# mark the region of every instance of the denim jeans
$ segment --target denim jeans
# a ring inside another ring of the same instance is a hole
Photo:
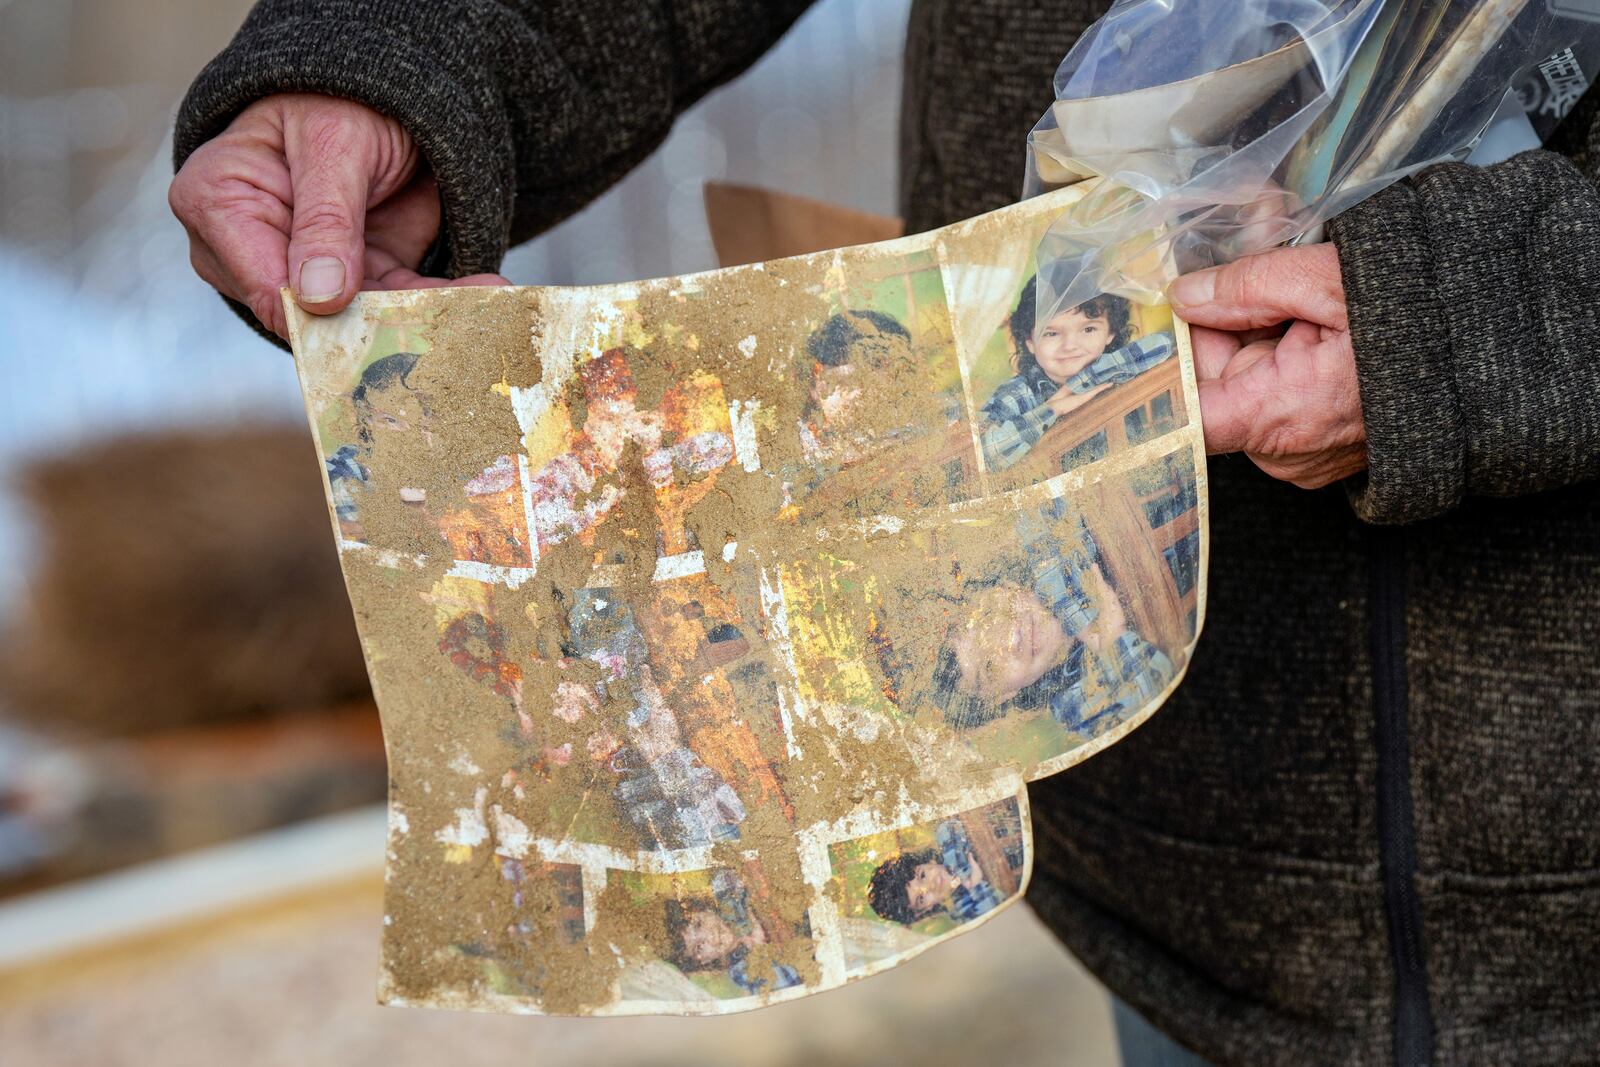
[[[1120,1052],[1122,1067],[1209,1067],[1205,1060],[1183,1048],[1152,1025],[1125,1003],[1114,997],[1111,998],[1114,1027]]]

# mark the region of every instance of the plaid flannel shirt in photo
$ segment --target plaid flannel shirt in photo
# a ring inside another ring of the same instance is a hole
[[[1124,630],[1115,640],[1106,654],[1097,654],[1080,642],[1069,655],[1061,687],[1050,695],[1051,716],[1067,728],[1094,736],[1112,726],[1156,697],[1172,677],[1173,665],[1166,655],[1131,630]]]
[[[1002,383],[981,410],[983,425],[981,440],[985,461],[990,470],[1004,470],[1024,458],[1060,417],[1044,403],[1061,387],[1079,395],[1103,384],[1121,384],[1169,359],[1175,350],[1174,336],[1166,332],[1157,332],[1105,353],[1057,387],[1036,364],[1027,371]]]
[[[1071,729],[1094,732],[1121,719],[1118,713],[1134,711],[1158,695],[1172,676],[1173,664],[1165,654],[1130,629],[1117,636],[1111,648],[1098,655],[1079,639],[1070,653],[1061,675],[1061,684],[1048,696],[1053,718]],[[1072,535],[1064,539],[1056,534],[1070,513],[1065,500],[1058,498],[1035,514],[1018,516],[1018,533],[1027,554],[1034,592],[1042,599],[1070,636],[1080,637],[1099,614],[1088,590],[1091,574],[1101,563],[1097,544],[1080,515],[1073,515]]]
[[[1077,636],[1096,619],[1097,610],[1088,589],[1091,576],[1100,563],[1098,547],[1080,515],[1073,515],[1072,535],[1064,540],[1055,532],[1067,518],[1069,510],[1065,501],[1058,498],[1043,507],[1038,513],[1025,512],[1017,518],[1018,535],[1025,553],[1033,590],[1060,623],[1068,635]]]
[[[943,821],[936,829],[936,840],[940,853],[940,861],[949,871],[964,879],[970,876],[973,870],[970,841],[960,822],[952,819]],[[947,912],[958,922],[970,921],[999,906],[1001,897],[985,877],[971,886],[964,884],[957,887],[947,905]],[[977,873],[982,877],[984,873],[980,868]]]

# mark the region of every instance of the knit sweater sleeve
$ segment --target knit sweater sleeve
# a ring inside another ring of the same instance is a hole
[[[440,187],[445,227],[425,270],[454,276],[496,270],[506,249],[572,214],[626,174],[663,141],[678,113],[753,62],[792,24],[810,0],[353,0],[259,0],[232,42],[200,73],[179,109],[174,148],[177,166],[253,101],[280,92],[315,92],[356,100],[403,122],[428,160]]]
[[[1369,453],[1369,470],[1348,485],[1357,514],[1368,522],[1390,524],[1422,520],[1454,508],[1467,495],[1511,497],[1600,477],[1600,186],[1569,159],[1551,151],[1532,151],[1486,169],[1459,164],[1437,166],[1359,205],[1336,220],[1329,232],[1341,255]]]

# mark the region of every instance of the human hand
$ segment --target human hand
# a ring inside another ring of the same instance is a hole
[[[1060,388],[1046,400],[1045,404],[1059,417],[1065,417],[1086,404],[1094,398],[1111,387],[1112,383],[1106,382],[1081,393],[1076,393],[1064,386]]]
[[[437,187],[409,133],[396,121],[353,101],[311,94],[282,94],[263,98],[242,111],[223,132],[200,147],[186,160],[169,189],[169,204],[189,234],[192,265],[200,277],[220,292],[245,304],[267,328],[284,338],[288,330],[278,290],[290,285],[301,308],[320,315],[342,310],[359,290],[507,284],[500,275],[482,274],[455,280],[424,277],[415,271],[439,232],[441,211]]]
[[[1273,250],[1179,278],[1168,290],[1173,309],[1191,325],[1203,429],[1209,454],[1243,452],[1268,475],[1308,489],[1321,487],[1366,469],[1366,437],[1341,272],[1336,248],[1325,244]]]
[[[1121,601],[1107,579],[1101,566],[1095,565],[1089,573],[1090,590],[1096,610],[1096,617],[1081,637],[1087,642],[1095,653],[1103,655],[1113,648],[1117,639],[1127,628],[1126,616]]]

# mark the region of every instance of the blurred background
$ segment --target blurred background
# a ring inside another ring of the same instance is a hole
[[[1021,907],[885,976],[833,993],[727,1020],[519,1020],[380,1008],[373,1005],[383,841],[384,752],[327,524],[291,359],[246,330],[189,269],[186,236],[167,210],[171,117],[190,78],[228,39],[250,5],[235,0],[0,0],[0,896],[0,1044],[8,1064],[437,1062],[765,1064],[970,1063],[998,1053],[1014,1064],[1115,1064],[1105,997]],[[586,284],[682,273],[718,265],[701,198],[707,180],[750,184],[882,215],[893,214],[901,57],[908,0],[821,0],[760,64],[692,109],[647,163],[584,212],[511,254],[503,271],[517,284]]]

